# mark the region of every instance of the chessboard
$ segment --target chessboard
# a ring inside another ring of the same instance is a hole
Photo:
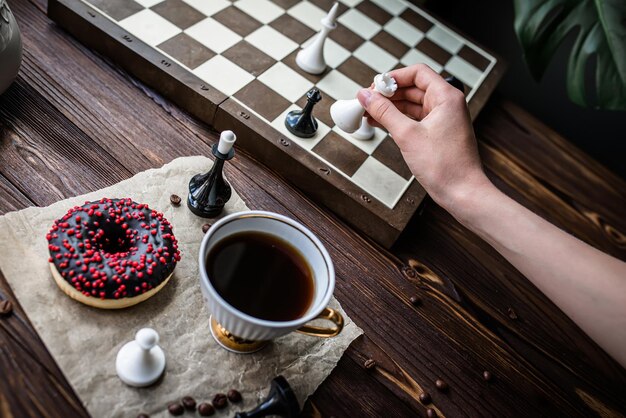
[[[417,63],[425,63],[444,76],[453,75],[463,82],[470,112],[475,118],[501,76],[503,66],[495,56],[417,7],[402,0],[340,0],[337,24],[324,45],[324,54],[328,67],[321,75],[310,75],[296,66],[295,57],[300,48],[310,43],[321,28],[321,20],[334,4],[330,0],[49,0],[48,13],[50,17],[83,42],[113,59],[120,65],[162,94],[218,130],[231,129],[237,134],[239,146],[288,179],[310,196],[383,245],[391,246],[417,209],[425,193],[404,162],[392,138],[378,127],[373,139],[366,141],[357,140],[334,125],[328,109],[338,99],[353,99],[359,89],[370,85],[376,74]],[[304,107],[307,91],[315,86],[320,90],[323,98],[315,108],[318,130],[313,138],[298,138],[285,129],[284,120],[288,111]]]

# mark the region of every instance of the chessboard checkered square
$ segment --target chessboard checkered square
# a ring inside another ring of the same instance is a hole
[[[150,9],[145,9],[137,13],[120,21],[119,25],[126,30],[151,46],[155,46],[176,35],[182,30]]]
[[[335,4],[336,0],[307,0],[321,9],[327,12],[330,11],[334,4]],[[345,12],[348,8],[344,3],[340,2],[338,2],[338,12],[337,16],[339,16]]]
[[[424,36],[422,32],[412,26],[404,20],[398,17],[394,18],[384,26],[384,29],[398,39],[406,44],[407,46],[412,47],[418,43]]]
[[[388,134],[383,130],[378,128],[374,128],[374,137],[368,140],[359,140],[353,137],[352,135],[341,130],[337,126],[333,126],[332,129],[333,131],[369,155],[372,155]]]
[[[226,0],[209,0],[211,1],[203,0],[183,0],[183,1],[201,12],[206,16],[211,16],[220,11],[230,6],[231,6],[231,2]]]
[[[116,21],[122,20],[144,9],[142,5],[135,1],[131,0],[88,0],[90,4],[99,9]]]
[[[327,74],[317,83],[317,87],[336,100],[345,99],[354,99],[361,87],[345,75],[338,71],[333,69]]]
[[[400,61],[404,66],[408,66],[420,63],[426,64],[436,72],[439,73],[443,68],[440,64],[435,61],[430,57],[415,49],[410,49]]]
[[[446,65],[445,68],[448,72],[455,76],[469,86],[473,88],[478,82],[482,75],[481,71],[476,68],[461,58],[457,56],[453,56]]]
[[[369,87],[378,72],[353,56],[352,56],[336,69],[356,82],[361,87]]]
[[[287,14],[283,14],[278,18],[271,22],[269,25],[285,36],[299,44],[301,44],[314,35],[315,33],[311,28],[305,25],[296,19]]]
[[[185,3],[181,0],[165,0],[150,9],[182,29],[185,29],[197,23],[205,18],[206,16],[194,8]]]
[[[185,30],[187,34],[213,51],[217,53],[221,53],[235,44],[243,38],[212,18],[209,17]]]
[[[314,84],[281,62],[277,62],[277,63],[258,77],[258,80],[262,82],[284,97],[292,103],[296,101],[311,88],[312,88]]]
[[[223,56],[244,69],[253,76],[256,77],[263,73],[269,68],[276,63],[276,60],[256,48],[244,40],[242,40],[221,54]]]
[[[372,154],[372,156],[398,174],[406,180],[410,180],[413,176],[403,157],[399,148],[393,139],[388,134]]]
[[[304,24],[308,26],[316,32],[320,31],[322,27],[321,20],[327,15],[327,11],[321,9],[308,1],[304,0],[294,6],[287,11],[288,14]]]
[[[376,22],[381,25],[385,25],[393,16],[375,4],[370,1],[364,1],[356,6],[356,9],[360,11],[365,15],[369,17]]]
[[[226,95],[230,96],[252,81],[254,77],[246,71],[221,55],[217,55],[195,69],[193,73],[206,82]]]
[[[465,44],[458,53],[458,56],[466,61],[481,71],[485,71],[489,66],[490,62],[487,58],[471,47]]]
[[[433,41],[438,45],[452,54],[455,54],[459,51],[463,44],[463,41],[453,34],[446,29],[439,26],[434,26],[427,32],[426,36]]]
[[[323,48],[325,61],[330,68],[336,68],[351,55],[350,51],[349,51],[333,40],[327,37]],[[317,36],[317,34],[307,40],[302,46],[302,48],[306,48],[308,46],[314,41]]]
[[[398,63],[398,59],[377,45],[369,41],[365,41],[353,54],[354,56],[375,70],[379,73],[387,72],[394,68],[394,66]]]
[[[363,1],[364,0],[341,0],[339,1],[349,7],[354,7]]]
[[[249,43],[276,60],[280,60],[296,49],[299,45],[293,41],[269,26],[263,26],[246,37],[245,40]]]
[[[407,7],[407,5],[401,1],[397,0],[370,0],[388,12],[393,15],[396,16],[403,12]]]
[[[211,58],[216,55],[215,53],[191,37],[184,33],[181,33],[158,45],[158,48],[189,68],[194,69]]]
[[[315,135],[310,138],[301,138],[296,136],[289,132],[285,125],[285,120],[287,113],[293,110],[301,110],[301,108],[294,104],[288,108],[280,115],[269,124],[284,136],[299,146],[306,150],[311,151],[330,131],[330,127],[329,127],[318,119],[318,128]]]
[[[294,51],[289,55],[282,60],[283,63],[298,74],[308,80],[312,83],[317,83],[325,73],[320,74],[322,75],[311,74],[306,72],[299,67],[296,62],[296,57],[300,49]]]
[[[353,175],[368,157],[367,154],[331,130],[329,133],[318,142],[312,150],[316,154],[320,156],[329,163],[341,171],[349,177]]]
[[[333,126],[334,124],[330,115],[330,107],[336,102],[333,98],[322,93],[322,100],[316,104],[313,114],[316,119],[320,120],[324,123],[329,126]],[[307,102],[307,98],[305,93],[296,103],[300,108],[304,108]]]
[[[284,13],[284,9],[271,2],[268,0],[236,0],[233,4],[249,15],[254,17],[262,23],[267,24],[277,18]]]
[[[272,0],[274,3],[286,10],[298,3],[301,0]]]
[[[408,184],[406,180],[392,170],[376,159],[370,156],[365,161],[359,168],[351,178],[358,185],[369,191],[371,195],[388,206],[393,207],[398,198],[402,195]]]
[[[365,39],[369,39],[381,30],[381,26],[373,20],[356,9],[351,9],[339,16],[338,21],[356,34]]]
[[[152,7],[157,4],[165,0],[136,0],[137,2],[146,8],[148,8]]]
[[[234,97],[250,108],[255,110],[266,120],[271,121],[275,119],[287,109],[291,104],[290,102],[258,80],[254,80],[235,93]]]
[[[211,16],[219,22],[226,27],[232,30],[242,37],[245,37],[262,26],[262,23],[233,6],[229,6]]]
[[[400,16],[400,17],[423,33],[427,33],[434,24],[433,22],[425,17],[421,14],[414,10],[406,9]]]
[[[400,41],[396,38],[384,30],[382,30],[376,35],[371,39],[371,41],[386,51],[390,53],[399,59],[406,54],[409,48],[406,44]]]
[[[442,48],[428,38],[425,38],[416,45],[416,49],[417,49],[426,55],[430,57],[435,61],[441,65],[444,65],[448,62],[452,55],[447,51]]]

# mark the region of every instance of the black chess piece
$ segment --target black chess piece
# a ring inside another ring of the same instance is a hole
[[[224,162],[233,158],[235,153],[232,145],[235,140],[235,135],[230,131],[225,131],[221,134],[219,144],[213,145],[212,152],[215,157],[214,163],[210,171],[204,174],[197,174],[189,181],[189,192],[187,202],[188,206],[192,213],[201,217],[210,218],[218,216],[222,211],[226,203],[230,199],[232,192],[231,187],[222,174]],[[224,154],[220,150],[226,151]]]
[[[449,76],[445,78],[445,81],[465,94],[465,88],[463,83],[457,78],[453,76]]]
[[[302,110],[294,110],[288,113],[285,119],[285,125],[290,132],[298,137],[309,138],[315,135],[318,127],[318,123],[312,114],[313,108],[322,98],[320,91],[315,87],[307,92],[307,102],[305,106]]]
[[[300,407],[293,391],[287,381],[283,376],[278,376],[271,381],[270,391],[267,396],[257,407],[250,411],[246,412],[240,412],[235,415],[235,418],[259,418],[271,415],[275,415],[286,418],[295,418],[299,416],[300,412]]]

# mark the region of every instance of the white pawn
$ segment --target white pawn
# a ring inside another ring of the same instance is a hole
[[[140,387],[149,386],[158,380],[163,373],[165,368],[165,356],[163,351],[158,345],[159,337],[156,331],[150,328],[143,328],[136,333],[135,340],[127,343],[119,350],[116,360],[116,371],[120,379],[129,386]]]
[[[300,50],[296,57],[296,64],[304,71],[313,74],[321,74],[326,68],[326,63],[324,57],[323,50],[325,41],[330,31],[336,28],[335,20],[336,20],[338,9],[338,4],[336,1],[326,17],[321,19],[322,28],[314,40],[306,47]]]
[[[348,133],[353,133],[360,128],[365,109],[361,105],[357,99],[349,100],[338,100],[330,107],[330,113],[334,123],[342,130]],[[374,90],[387,97],[391,97],[397,89],[397,82],[387,73],[375,75],[374,82]]]
[[[372,139],[375,133],[374,128],[367,122],[367,117],[363,116],[360,127],[351,135],[356,139],[365,141]]]

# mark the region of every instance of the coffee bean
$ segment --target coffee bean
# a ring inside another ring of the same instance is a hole
[[[201,416],[210,416],[214,414],[215,413],[215,409],[211,403],[205,402],[206,403],[201,403],[198,407],[198,411]]]
[[[214,414],[215,410],[213,406],[209,403],[201,403],[198,407],[198,411],[201,417],[202,416],[210,416]]]
[[[435,383],[436,388],[441,391],[446,391],[448,388],[448,384],[444,381],[441,379],[437,379]]]
[[[210,224],[204,224],[203,223],[202,228],[203,233],[206,233],[210,228]]]
[[[226,407],[227,405],[228,399],[226,395],[221,393],[219,393],[214,396],[213,401],[213,406],[217,409],[222,409]]]
[[[491,381],[493,377],[491,372],[487,371],[484,371],[483,374],[483,379],[486,381]]]
[[[234,389],[230,389],[227,393],[227,397],[230,402],[237,403],[241,401],[242,400],[242,396],[240,392]]]
[[[376,365],[376,364],[375,360],[371,359],[369,359],[364,362],[364,367],[369,370],[375,367]]]
[[[196,401],[190,396],[186,396],[182,398],[182,404],[186,410],[194,411],[196,408]]]
[[[414,295],[410,297],[410,301],[413,306],[418,306],[421,304],[421,300],[422,301],[420,297],[416,295]]]
[[[175,194],[172,194],[170,197],[170,201],[173,206],[179,206],[181,202],[181,197]]]
[[[424,392],[419,395],[420,402],[425,405],[430,404],[432,401],[431,395],[427,392]]]
[[[13,306],[11,301],[9,300],[3,300],[1,301],[0,302],[0,316],[7,316],[11,314],[13,310]]]
[[[178,416],[182,415],[184,413],[184,409],[182,405],[179,403],[173,403],[168,406],[168,410],[171,415]]]
[[[148,414],[142,413],[141,413],[136,417],[139,418],[150,418]]]
[[[518,319],[518,317],[516,313],[512,308],[508,308],[507,312],[510,319],[514,320]]]
[[[437,412],[433,409],[432,408],[428,408],[426,412],[428,418],[433,418],[437,417]]]

